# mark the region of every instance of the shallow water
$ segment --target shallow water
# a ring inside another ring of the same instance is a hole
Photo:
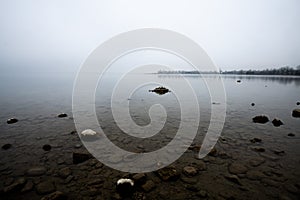
[[[149,192],[141,191],[148,199],[198,199],[200,190],[206,192],[208,199],[271,199],[286,198],[295,199],[299,198],[300,162],[299,139],[300,119],[291,117],[292,110],[300,107],[296,102],[300,100],[300,77],[274,76],[244,76],[222,75],[226,93],[227,115],[221,138],[216,145],[218,154],[214,156],[207,156],[202,160],[196,159],[197,152],[189,150],[178,160],[173,164],[180,173],[183,167],[189,165],[197,167],[205,163],[207,170],[200,170],[197,175],[191,178],[181,174],[181,178],[176,181],[168,182],[161,181],[155,173],[147,173],[148,179],[154,181],[156,188]],[[18,77],[2,76],[0,87],[1,94],[0,103],[0,146],[8,143],[13,145],[9,150],[0,150],[1,175],[0,182],[0,188],[7,187],[9,181],[25,176],[27,181],[33,181],[35,187],[40,182],[47,180],[53,181],[57,190],[64,192],[72,199],[111,199],[116,193],[114,185],[117,179],[126,174],[104,166],[99,169],[99,173],[95,175],[95,169],[87,163],[76,165],[72,163],[72,152],[77,144],[82,144],[77,136],[69,133],[75,129],[72,116],[72,92],[75,76],[22,76]],[[134,121],[140,125],[147,125],[150,121],[148,111],[151,105],[159,103],[165,107],[168,115],[166,123],[160,133],[150,139],[135,139],[124,134],[114,122],[110,108],[110,92],[117,74],[104,80],[105,84],[98,87],[96,95],[96,110],[99,122],[104,131],[113,142],[124,149],[136,152],[150,152],[162,147],[170,142],[174,136],[180,123],[180,106],[175,94],[171,92],[161,96],[148,91],[157,85],[151,84],[139,87],[129,98],[119,100],[129,103],[130,113]],[[212,104],[209,93],[200,75],[183,76],[190,82],[199,101],[201,119],[197,136],[193,143],[201,144],[209,124],[211,110],[211,106],[219,106],[218,102]],[[179,75],[133,74],[134,79],[151,79],[155,82],[163,81],[171,81],[176,85],[183,77]],[[237,184],[224,178],[230,173],[228,170],[231,163],[240,163],[248,168],[246,172],[237,175],[241,183]],[[36,193],[34,188],[25,193],[1,193],[1,199],[40,199],[42,195]],[[278,127],[274,127],[271,122],[264,124],[256,124],[252,122],[252,117],[263,114],[268,115],[271,121],[275,118],[281,119],[285,125]],[[25,171],[34,166],[43,166],[47,167],[47,172],[39,177],[27,177]],[[75,179],[67,183],[57,174],[62,167],[69,167]],[[93,195],[86,183],[96,178],[103,179],[104,183],[96,189],[100,192]],[[19,118],[19,122],[7,125],[6,120],[11,117]],[[262,163],[257,166],[253,166],[248,163],[256,159],[263,159]],[[60,119],[55,116],[62,112],[68,113],[69,117]],[[53,147],[48,153],[41,148],[45,144],[49,144]],[[249,141],[255,137],[260,138],[263,142],[254,144]],[[206,80],[213,81],[217,78],[213,75],[205,75]],[[266,152],[255,152],[254,147],[263,147]],[[295,137],[289,137],[288,133],[294,133]],[[189,103],[188,97],[184,103]],[[177,196],[171,195],[177,192]],[[236,82],[241,79],[241,83]],[[250,105],[255,102],[255,106]]]

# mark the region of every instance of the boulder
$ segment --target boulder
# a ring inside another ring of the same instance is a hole
[[[292,116],[296,118],[299,118],[300,116],[300,109],[294,109],[292,112]]]
[[[253,122],[256,123],[262,123],[263,124],[268,122],[269,120],[269,118],[268,117],[264,115],[259,115],[261,116],[256,116],[252,118]]]
[[[279,127],[279,126],[283,125],[283,123],[280,119],[276,118],[274,119],[273,119],[272,123],[275,127]]]

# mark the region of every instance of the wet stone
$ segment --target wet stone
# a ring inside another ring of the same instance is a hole
[[[225,178],[230,181],[239,185],[242,185],[238,176],[234,175],[224,175]]]
[[[68,116],[66,113],[60,113],[62,114],[58,114],[57,117],[62,118],[64,118]]]
[[[10,144],[4,144],[2,147],[3,150],[7,150],[11,148],[13,146]]]
[[[91,157],[92,159],[92,155],[89,153],[85,151],[74,151],[73,154],[73,164],[78,164],[90,159]]]
[[[7,120],[7,124],[12,124],[18,122],[18,119],[14,118],[10,118]]]
[[[155,188],[156,186],[154,182],[151,180],[150,180],[146,181],[147,182],[143,185],[142,186],[142,187],[145,192],[149,192]]]
[[[26,174],[29,176],[40,176],[45,174],[46,172],[46,168],[41,166],[42,167],[34,167],[28,170]]]
[[[41,195],[46,194],[48,194],[55,191],[55,187],[53,183],[50,181],[46,181],[42,182],[36,185],[35,188],[37,193]]]
[[[289,133],[288,136],[290,137],[294,137],[296,135],[293,133]]]
[[[228,169],[231,174],[243,174],[247,172],[247,169],[243,164],[239,163],[232,163],[229,167]]]
[[[296,118],[299,118],[300,116],[300,109],[294,109],[292,112],[292,116]]]
[[[268,117],[264,115],[259,115],[261,116],[256,116],[252,118],[253,122],[256,123],[262,123],[263,124],[268,122],[269,120],[269,118]]]
[[[187,176],[191,177],[197,175],[198,172],[196,168],[191,166],[187,166],[183,168],[183,173]]]

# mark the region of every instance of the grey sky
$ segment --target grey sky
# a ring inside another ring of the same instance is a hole
[[[170,29],[184,34],[200,44],[219,67],[223,69],[256,69],[300,65],[300,1],[296,0],[228,0],[224,1],[214,0],[205,1],[193,0],[153,0],[149,1],[143,0],[107,0],[103,1],[53,0],[0,0],[0,71],[44,71],[75,72],[93,49],[106,40],[119,33],[133,29],[149,27]]]

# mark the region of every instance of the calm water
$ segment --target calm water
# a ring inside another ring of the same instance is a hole
[[[291,114],[292,110],[300,107],[295,104],[300,100],[300,77],[274,76],[243,76],[223,75],[222,78],[225,86],[226,94],[227,115],[222,135],[224,141],[217,144],[217,149],[232,155],[233,160],[244,161],[252,158],[258,154],[251,150],[252,146],[249,140],[255,137],[263,139],[262,147],[267,150],[261,156],[272,159],[268,165],[274,165],[273,151],[279,150],[285,152],[283,156],[279,156],[275,163],[286,177],[294,183],[300,180],[300,150],[299,145],[300,127],[299,118],[293,118]],[[8,163],[15,170],[16,176],[23,173],[24,167],[34,163],[40,164],[45,161],[38,156],[42,152],[40,144],[52,143],[54,147],[68,152],[72,150],[74,143],[81,143],[76,139],[64,140],[60,135],[66,135],[71,131],[75,129],[72,117],[72,95],[74,76],[45,76],[1,76],[0,89],[1,93],[0,104],[0,145],[7,143],[13,144],[13,151],[1,151],[0,163]],[[96,109],[99,120],[103,129],[110,139],[122,148],[134,151],[138,150],[137,146],[142,144],[145,151],[152,151],[165,145],[172,139],[180,122],[180,106],[175,96],[172,92],[161,96],[147,91],[156,87],[156,84],[151,84],[140,87],[127,99],[119,100],[129,102],[130,113],[134,121],[140,125],[147,125],[150,121],[148,111],[151,105],[159,103],[165,107],[168,115],[165,126],[160,133],[149,140],[133,140],[129,137],[122,135],[122,131],[114,123],[110,108],[110,92],[118,75],[112,75],[105,79],[103,87],[99,87],[96,94]],[[197,138],[193,141],[200,144],[206,132],[210,118],[211,106],[218,106],[218,104],[212,105],[207,88],[201,77],[197,75],[183,76],[191,83],[199,102],[201,117]],[[151,78],[154,82],[162,80],[177,83],[182,77],[178,75],[134,74],[133,79]],[[284,121],[284,126],[274,127],[271,122],[264,124],[256,124],[252,122],[252,117],[263,114],[268,115],[271,121],[276,117]],[[182,166],[194,159],[193,153],[186,153],[177,163]],[[5,121],[11,117],[19,118],[19,123],[8,125]],[[55,116],[62,112],[68,113],[69,117],[60,119]],[[208,80],[213,81],[217,78],[213,75],[204,75]],[[295,133],[295,137],[287,137],[288,133]],[[258,186],[253,186],[249,183],[253,189],[260,190]],[[211,171],[211,176],[217,171]],[[190,100],[186,98],[186,104]],[[241,79],[241,83],[236,82]],[[250,105],[255,102],[255,106]],[[60,150],[58,155],[62,155]],[[57,158],[57,154],[53,158]]]

